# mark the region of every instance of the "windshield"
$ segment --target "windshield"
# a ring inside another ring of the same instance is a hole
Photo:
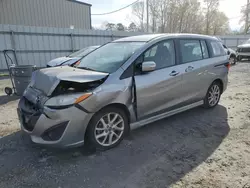
[[[81,61],[77,68],[80,68],[92,70],[96,71],[101,72],[111,73],[117,70],[134,52],[144,44],[146,44],[143,42],[118,42],[114,43],[109,43],[99,48],[86,56]]]
[[[69,55],[68,57],[72,58],[75,57],[82,57],[86,55],[97,48],[99,47],[97,46],[93,46],[85,48],[84,48],[80,50]]]

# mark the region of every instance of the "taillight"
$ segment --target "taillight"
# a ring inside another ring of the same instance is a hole
[[[224,64],[228,69],[229,70],[231,66],[231,64],[229,63],[225,63],[227,64]]]

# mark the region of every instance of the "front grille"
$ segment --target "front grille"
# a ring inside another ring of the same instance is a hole
[[[34,104],[29,101],[24,97],[23,96],[20,100],[20,103],[18,111],[18,115],[21,122],[24,128],[29,131],[33,131],[34,127],[38,120],[41,115],[41,111],[37,109],[36,108]]]
[[[27,129],[29,131],[33,131],[35,125],[39,118],[41,114],[42,113],[37,113],[30,115],[24,113],[26,112],[22,111],[21,112],[22,124],[26,130]]]
[[[239,47],[238,52],[250,52],[250,48],[240,48]]]

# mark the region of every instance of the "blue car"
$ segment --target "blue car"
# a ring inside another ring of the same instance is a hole
[[[74,64],[88,54],[99,47],[100,46],[91,46],[84,48],[67,56],[57,58],[52,60],[47,63],[47,67],[54,67],[59,66],[72,65]]]

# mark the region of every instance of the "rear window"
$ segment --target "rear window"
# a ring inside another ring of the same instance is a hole
[[[210,41],[211,46],[212,50],[212,53],[213,57],[222,56],[226,55],[225,49],[224,48],[221,42],[217,41]]]

